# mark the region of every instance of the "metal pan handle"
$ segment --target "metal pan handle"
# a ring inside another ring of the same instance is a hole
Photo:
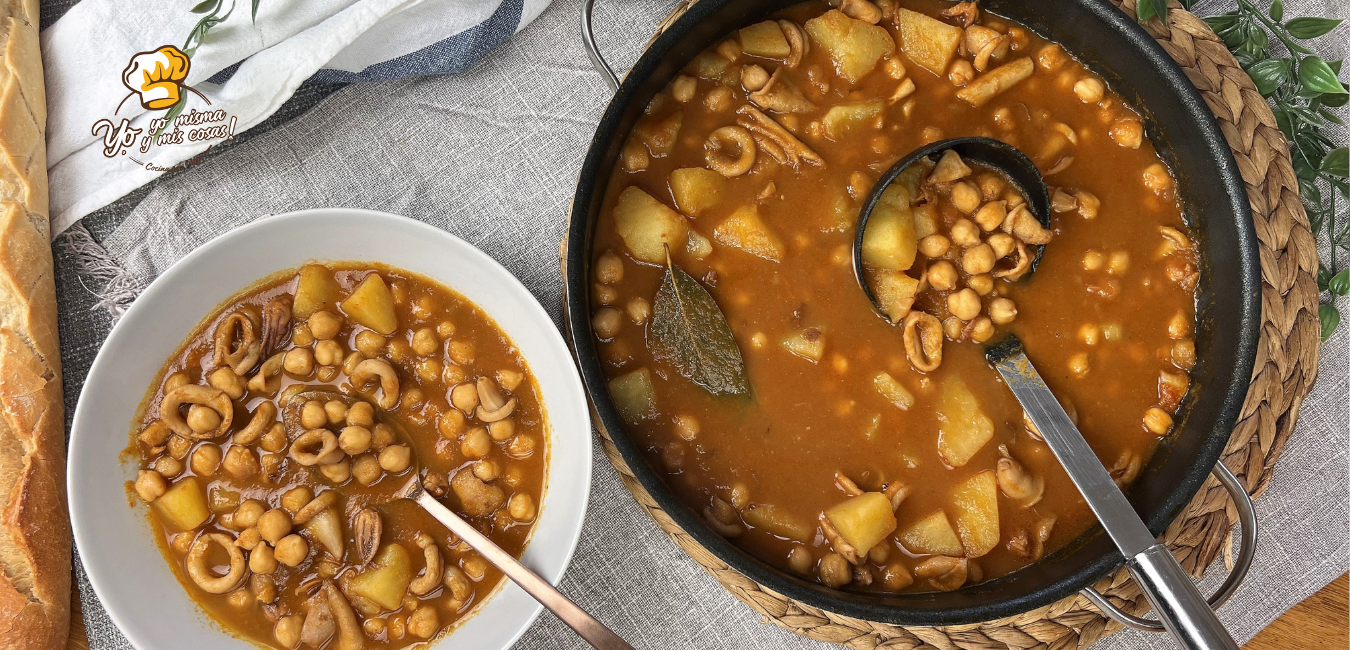
[[[1247,575],[1254,557],[1258,533],[1258,527],[1252,500],[1234,474],[1220,460],[1211,472],[1230,493],[1238,511],[1242,536],[1239,554],[1234,563],[1234,567],[1222,585],[1207,601],[1212,609],[1217,609],[1228,601]],[[1150,631],[1165,631],[1164,625],[1158,621],[1134,616],[1125,612],[1114,605],[1103,595],[1088,587],[1079,592],[1106,615],[1117,622],[1129,627]]]
[[[619,81],[618,77],[605,60],[595,41],[592,25],[592,15],[594,0],[583,0],[580,17],[581,29],[583,42],[593,66],[606,81],[612,93],[617,91],[619,87]]]

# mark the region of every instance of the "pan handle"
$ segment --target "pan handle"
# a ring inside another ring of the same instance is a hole
[[[595,41],[592,25],[592,15],[594,0],[583,0],[580,17],[581,29],[583,42],[593,66],[605,80],[612,93],[617,91],[619,87],[619,79],[601,54]]]
[[[1211,472],[1229,492],[1233,499],[1238,512],[1242,536],[1239,554],[1234,563],[1234,567],[1222,585],[1208,600],[1210,607],[1217,610],[1232,596],[1247,575],[1255,555],[1258,527],[1252,500],[1234,474],[1220,460]],[[1147,631],[1165,631],[1164,626],[1160,622],[1131,615],[1118,608],[1103,595],[1088,586],[1079,592],[1110,618],[1126,626]]]

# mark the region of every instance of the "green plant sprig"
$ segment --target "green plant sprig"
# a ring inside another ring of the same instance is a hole
[[[1336,297],[1350,294],[1350,269],[1338,268],[1337,251],[1350,249],[1350,235],[1347,231],[1346,201],[1350,201],[1346,147],[1337,147],[1326,135],[1331,123],[1345,124],[1333,109],[1345,106],[1350,94],[1337,77],[1344,60],[1327,63],[1302,43],[1326,35],[1344,21],[1320,17],[1298,17],[1285,21],[1283,0],[1273,0],[1265,12],[1251,0],[1237,0],[1237,10],[1203,19],[1213,28],[1271,105],[1278,125],[1289,141],[1292,163],[1300,188],[1300,197],[1308,214],[1314,239],[1325,238],[1331,253],[1319,263],[1317,278],[1318,290],[1325,295],[1318,304],[1324,342],[1340,324],[1341,315],[1335,304]],[[1167,23],[1167,0],[1138,0],[1137,15],[1140,23],[1155,17]],[[1286,50],[1284,57],[1270,51],[1272,36]],[[1324,195],[1320,182],[1335,189]],[[1194,0],[1181,0],[1187,8]],[[1336,208],[1338,192],[1342,209]]]
[[[203,0],[189,10],[194,14],[205,14],[194,26],[185,40],[182,51],[191,59],[202,44],[210,30],[227,19],[232,14],[236,3],[232,0],[229,7],[225,9],[224,0]],[[152,137],[158,137],[185,108],[187,98],[185,94],[166,114],[166,123]],[[251,19],[255,24],[260,0],[251,0]]]

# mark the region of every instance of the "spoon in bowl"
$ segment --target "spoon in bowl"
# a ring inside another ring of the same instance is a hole
[[[1170,633],[1188,650],[1237,650],[1237,645],[1167,547],[1157,542],[1029,360],[1017,336],[1009,334],[986,348],[986,358],[998,371],[1125,559],[1126,567]],[[1039,171],[1029,159],[1016,148],[996,140],[974,137],[939,141],[916,150],[893,165],[872,188],[859,216],[852,254],[856,280],[879,315],[888,316],[868,284],[863,257],[863,242],[866,226],[884,191],[910,166],[929,156],[939,156],[948,150],[999,173],[1026,198],[1029,210],[1046,229],[1050,226],[1048,192]],[[1036,252],[1036,263],[1044,250]]]

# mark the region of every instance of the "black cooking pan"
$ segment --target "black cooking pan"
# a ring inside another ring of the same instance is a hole
[[[1211,602],[1222,603],[1241,579],[1255,542],[1254,521],[1245,492],[1218,461],[1244,401],[1256,354],[1260,311],[1260,270],[1253,224],[1237,167],[1210,111],[1181,70],[1143,29],[1105,0],[987,0],[980,8],[1020,23],[1067,48],[1143,114],[1148,135],[1177,178],[1186,220],[1195,236],[1202,268],[1197,296],[1197,363],[1192,372],[1193,387],[1177,419],[1177,431],[1162,443],[1127,495],[1153,534],[1161,534],[1195,494],[1212,470],[1231,491],[1242,512],[1244,541],[1238,569]],[[729,33],[793,4],[795,0],[700,0],[665,28],[627,74],[601,118],[580,172],[564,246],[566,326],[599,422],[638,481],[673,521],[719,559],[767,588],[805,604],[854,618],[896,625],[954,625],[994,620],[1029,611],[1086,589],[1099,606],[1106,602],[1088,587],[1122,565],[1122,557],[1097,526],[1071,544],[1023,570],[952,592],[893,595],[832,590],[768,565],[720,537],[675,497],[627,433],[607,390],[590,323],[590,286],[593,233],[609,178],[626,136],[650,100],[697,54]],[[588,0],[582,17],[587,43],[590,47]],[[591,48],[599,68],[604,62]]]

